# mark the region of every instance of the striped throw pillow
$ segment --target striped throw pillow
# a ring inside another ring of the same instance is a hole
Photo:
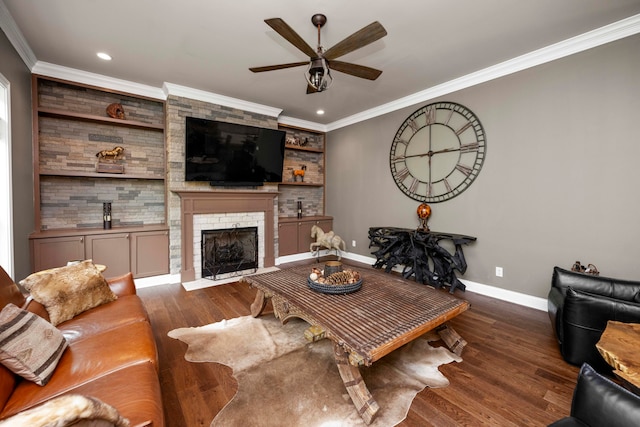
[[[48,322],[35,314],[21,309],[13,304],[7,304],[0,313],[0,362],[14,373],[41,386],[46,384],[51,377],[62,355],[68,344],[61,332]]]

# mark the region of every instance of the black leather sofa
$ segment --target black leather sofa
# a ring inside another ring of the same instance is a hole
[[[613,320],[628,323],[640,323],[640,281],[621,280],[575,272],[555,267],[553,273],[551,287],[548,296],[548,312],[554,332],[558,340],[562,356],[567,362],[577,366],[587,363],[599,372],[604,373],[610,372],[611,368],[600,355],[595,345],[599,340],[609,320]]]
[[[549,427],[571,427],[576,426],[583,427],[587,426],[596,427],[637,427],[640,422],[640,396],[634,394],[595,372],[591,366],[584,364],[581,369],[578,378],[572,401],[570,416],[559,420],[549,425]]]

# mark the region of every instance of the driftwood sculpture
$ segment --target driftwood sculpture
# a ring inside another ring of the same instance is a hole
[[[467,265],[462,248],[462,245],[475,241],[475,237],[462,235],[388,227],[371,227],[369,231],[370,247],[374,246],[379,249],[371,253],[377,258],[374,268],[384,268],[388,274],[397,265],[402,266],[402,274],[406,279],[414,275],[416,282],[431,285],[438,289],[444,286],[450,286],[450,294],[458,288],[464,291],[466,286],[456,277],[455,271],[462,273],[466,271]],[[453,245],[455,252],[451,253],[439,243],[447,240],[449,245]]]
[[[343,239],[332,231],[325,233],[321,228],[314,224],[311,229],[311,238],[315,238],[316,242],[310,244],[310,251],[313,254],[319,254],[319,249],[324,248],[330,251],[335,250],[339,260],[341,257],[340,250],[346,251],[346,244]]]

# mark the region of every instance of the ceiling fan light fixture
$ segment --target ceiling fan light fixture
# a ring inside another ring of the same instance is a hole
[[[317,57],[312,59],[306,72],[305,77],[309,85],[314,88],[317,92],[321,92],[329,88],[333,80],[325,58],[321,57]]]

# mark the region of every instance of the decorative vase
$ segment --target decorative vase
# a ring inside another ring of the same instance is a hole
[[[327,277],[331,275],[331,274],[342,271],[342,263],[338,261],[328,261],[325,263],[324,276]]]

